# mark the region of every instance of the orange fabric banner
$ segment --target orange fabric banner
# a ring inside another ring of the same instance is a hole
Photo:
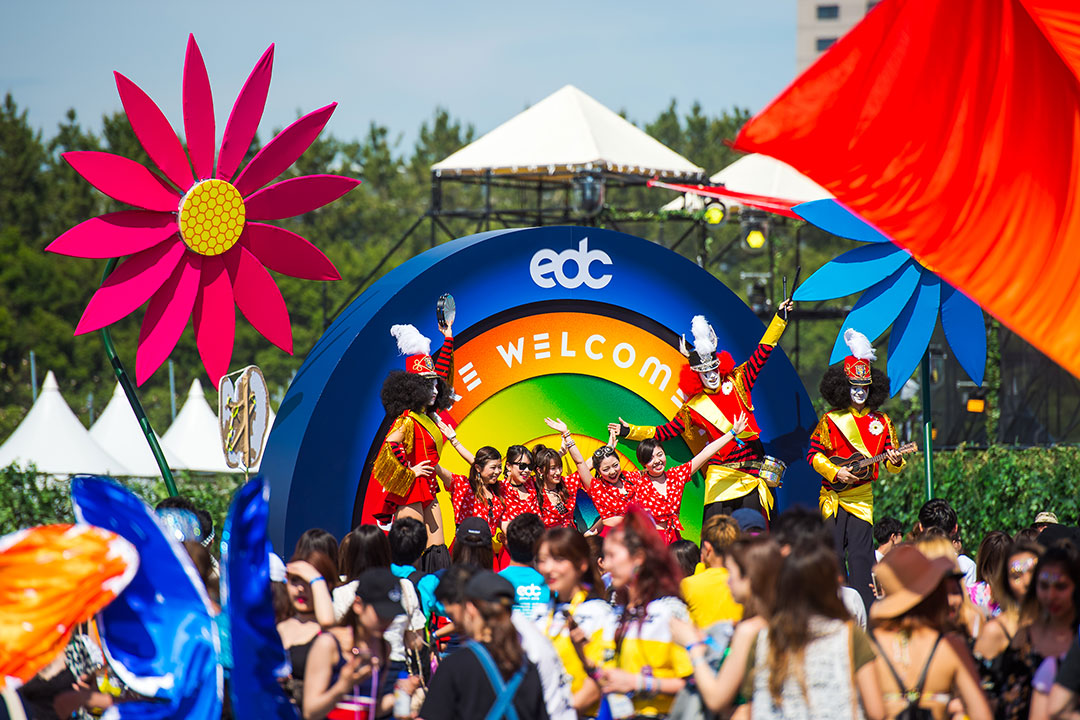
[[[829,190],[844,204],[910,251],[918,261],[948,281],[1075,375],[1080,376],[1080,304],[1073,300],[1080,278],[1080,252],[1069,244],[1080,235],[1080,10],[1071,0],[885,0],[741,130],[735,148],[767,154],[785,161]]]

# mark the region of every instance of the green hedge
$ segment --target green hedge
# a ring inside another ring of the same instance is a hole
[[[38,525],[73,522],[69,480],[64,479],[48,479],[31,469],[25,471],[10,466],[0,469],[0,534],[10,533],[18,529]],[[215,550],[220,539],[220,532],[233,494],[243,482],[243,475],[204,475],[194,476],[184,473],[175,477],[180,494],[186,496],[198,507],[205,508],[213,518],[215,526]],[[152,505],[167,495],[163,482],[149,483],[129,480],[125,485]]]
[[[973,557],[980,541],[991,530],[1003,530],[1011,534],[1032,523],[1037,513],[1046,510],[1055,512],[1062,523],[1076,524],[1080,509],[1080,448],[1071,446],[1041,447],[1018,449],[999,445],[985,449],[961,448],[934,453],[934,497],[947,499],[957,511],[966,550]],[[885,474],[875,485],[875,518],[894,516],[909,528],[916,522],[919,509],[926,499],[924,460],[921,455],[909,460],[904,471],[896,475]]]

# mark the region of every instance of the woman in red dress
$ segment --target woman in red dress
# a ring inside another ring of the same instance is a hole
[[[490,446],[482,446],[474,455],[459,442],[454,430],[440,422],[438,427],[470,467],[468,476],[454,474],[438,465],[435,472],[451,496],[455,525],[460,525],[466,518],[477,517],[486,521],[493,537],[501,542],[501,536],[505,529],[505,505],[499,480],[502,469],[502,457],[498,450]]]
[[[505,459],[504,478],[500,483],[505,506],[504,520],[508,523],[522,513],[533,513],[539,515],[542,509],[539,491],[533,479],[533,456],[524,445],[513,445],[508,448]]]
[[[545,419],[549,426],[563,434],[565,444],[579,471],[573,475],[579,479],[581,488],[590,496],[600,517],[599,525],[595,525],[585,534],[606,533],[606,528],[618,525],[625,514],[627,506],[633,496],[633,488],[642,477],[636,471],[624,472],[614,447],[616,437],[614,433],[610,435],[608,444],[598,448],[588,460],[584,458],[574,442],[564,422],[557,418],[555,420]]]
[[[412,325],[396,325],[391,328],[400,352],[406,356],[406,369],[391,371],[384,382],[380,396],[387,416],[395,418],[381,446],[373,466],[372,478],[377,484],[376,510],[372,513],[381,523],[407,516],[424,522],[428,529],[428,545],[441,545],[445,542],[441,515],[435,495],[437,488],[435,472],[445,440],[436,423],[436,412],[450,408],[454,392],[446,381],[452,364],[453,340],[450,327],[443,328],[446,341],[433,360],[429,353],[431,342]]]
[[[680,532],[683,528],[679,516],[683,491],[692,476],[707,460],[718,452],[747,426],[747,414],[741,413],[732,424],[732,428],[704,448],[689,462],[666,469],[666,454],[659,442],[653,438],[646,438],[639,443],[636,453],[643,470],[641,481],[636,484],[633,499],[650,513],[657,528],[665,542],[669,544],[681,538]]]

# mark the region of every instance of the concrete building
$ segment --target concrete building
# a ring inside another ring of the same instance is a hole
[[[878,3],[874,0],[797,0],[796,52],[796,74],[801,73],[844,34],[852,28]]]

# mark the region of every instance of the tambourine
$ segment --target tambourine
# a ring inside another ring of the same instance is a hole
[[[448,327],[452,325],[456,316],[456,305],[453,296],[446,292],[438,298],[436,309],[437,322],[440,329]]]

